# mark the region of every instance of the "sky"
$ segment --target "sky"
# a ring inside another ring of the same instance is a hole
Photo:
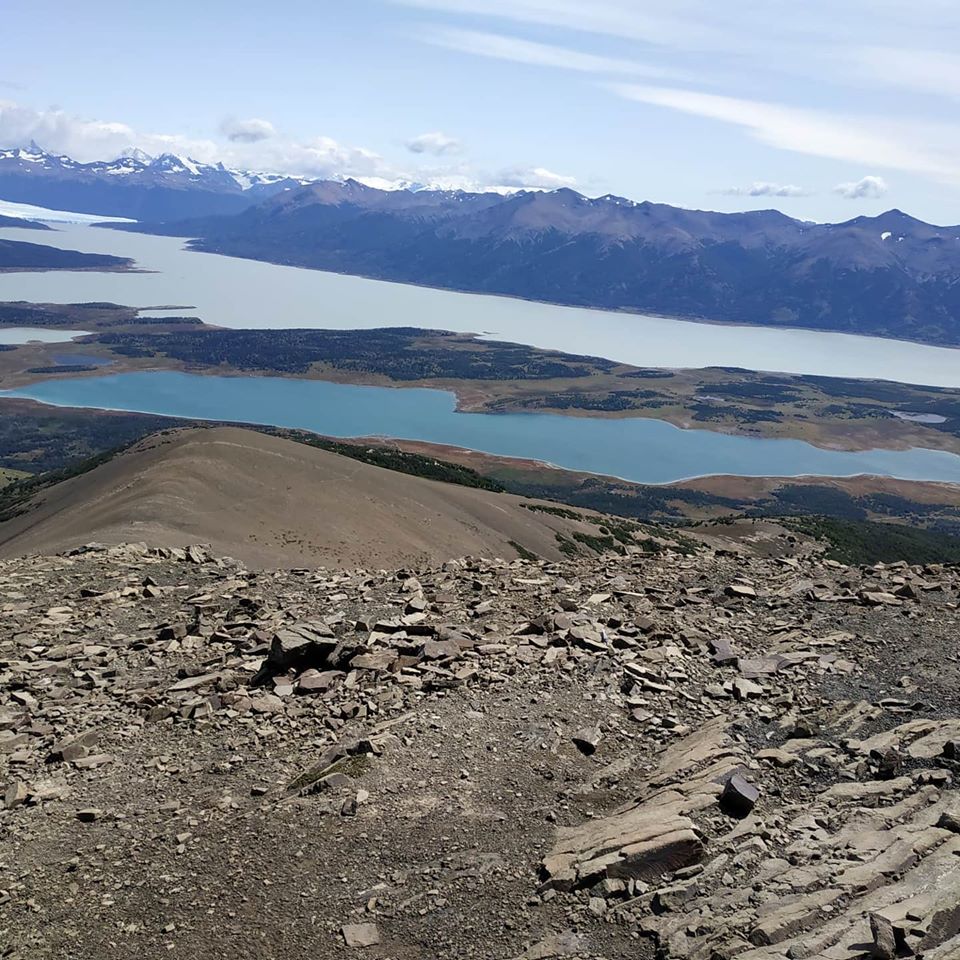
[[[355,176],[375,185],[425,183],[454,188],[569,186],[593,197],[608,193],[696,208],[731,211],[774,207],[802,219],[839,221],[896,207],[936,224],[960,224],[960,3],[952,0],[553,0],[288,0],[274,6],[222,0],[166,0],[161,4],[78,4],[71,0],[4,0],[0,14],[0,147],[25,145],[32,138],[45,148],[84,160],[109,159],[134,146],[154,155],[166,151],[247,168],[315,176]]]

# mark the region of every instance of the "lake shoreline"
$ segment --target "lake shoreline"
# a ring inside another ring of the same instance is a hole
[[[789,477],[878,475],[905,480],[960,483],[960,455],[917,447],[899,451],[871,449],[863,452],[827,451],[798,440],[739,437],[702,430],[686,430],[656,419],[595,420],[587,426],[583,419],[547,414],[518,413],[459,415],[448,391],[414,388],[387,400],[384,388],[274,377],[218,377],[169,371],[126,373],[113,371],[45,381],[32,390],[5,392],[6,397],[30,399],[56,406],[145,414],[194,421],[214,421],[297,429],[333,437],[374,436],[465,447],[498,456],[526,457],[571,470],[615,477],[646,485],[662,485],[718,474]]]

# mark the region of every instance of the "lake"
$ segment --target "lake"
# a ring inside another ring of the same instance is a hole
[[[89,335],[87,331],[44,328],[12,327],[5,328],[0,327],[0,345],[21,345],[34,341],[48,343],[68,342],[76,338]]]
[[[656,420],[583,418],[538,414],[457,414],[454,394],[430,389],[353,386],[316,381],[260,377],[215,377],[160,371],[48,381],[0,394],[64,406],[119,409],[180,417],[276,425],[340,437],[387,436],[461,446],[503,456],[537,459],[574,470],[610,475],[642,483],[666,483],[696,476],[719,474],[786,476],[808,474],[843,476],[865,473],[908,479],[960,482],[960,456],[931,450],[845,452],[825,450],[794,440],[746,438],[699,430],[683,430]]]
[[[339,329],[412,326],[481,333],[521,344],[609,358],[642,366],[665,367],[737,366],[750,369],[830,376],[873,378],[948,387],[960,387],[960,350],[866,337],[804,331],[695,323],[631,314],[562,307],[507,298],[458,293],[186,251],[182,240],[67,224],[48,234],[16,229],[0,230],[0,238],[26,240],[83,251],[134,257],[139,267],[153,273],[33,272],[0,274],[0,299],[45,302],[111,301],[136,307],[187,305],[206,322],[227,327],[269,328],[304,327]]]

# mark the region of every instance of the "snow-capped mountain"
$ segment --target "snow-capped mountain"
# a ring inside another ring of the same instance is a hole
[[[309,179],[226,168],[223,164],[206,164],[184,156],[168,153],[153,157],[140,150],[130,149],[114,160],[82,163],[68,156],[49,153],[32,141],[27,147],[0,150],[0,199],[87,214],[157,221],[238,212],[266,198],[314,182]]]

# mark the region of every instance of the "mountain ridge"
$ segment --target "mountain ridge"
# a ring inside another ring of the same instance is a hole
[[[313,181],[240,173],[169,154],[149,160],[137,155],[105,163],[84,164],[41,152],[0,150],[0,196],[49,206],[97,211],[149,221],[137,224],[111,224],[112,228],[193,238],[192,249],[399,282],[570,305],[702,320],[835,331],[960,346],[960,226],[929,225],[896,209],[835,224],[800,221],[775,210],[728,213],[686,209],[609,195],[591,199],[569,188],[504,193],[421,189],[384,190],[353,179]]]
[[[33,142],[26,148],[0,149],[0,196],[10,201],[88,214],[136,219],[161,219],[184,216],[235,213],[278,192],[299,187],[310,181],[306,178],[231,169],[221,164],[202,163],[178,154],[166,153],[153,157],[141,151],[130,150],[113,160],[81,163],[66,155],[49,153]]]
[[[526,509],[528,500],[509,494],[402,474],[287,439],[237,427],[183,428],[150,436],[93,469],[40,491],[12,517],[0,523],[0,557],[65,551],[93,541],[115,544],[138,539],[166,547],[181,547],[200,541],[254,566],[380,566],[440,562],[461,552],[482,553],[513,558],[522,554],[561,560],[563,540],[597,535],[596,526],[551,512]]]

